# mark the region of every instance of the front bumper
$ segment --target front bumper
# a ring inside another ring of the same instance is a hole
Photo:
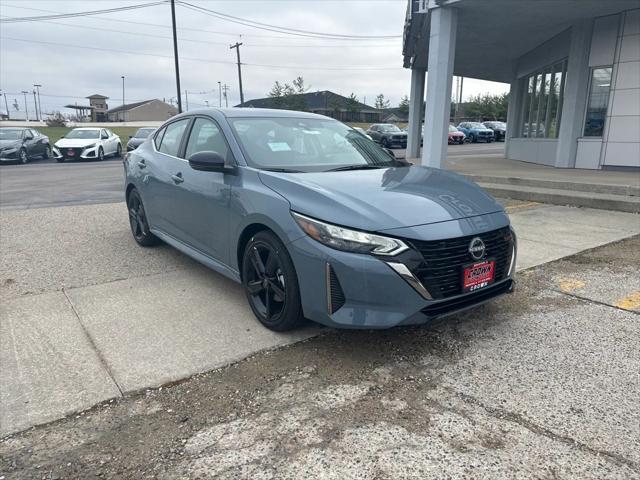
[[[66,160],[82,159],[85,160],[94,159],[98,158],[98,152],[99,146],[97,146],[86,148],[79,147],[67,148],[56,147],[54,146],[52,150],[55,159],[60,159],[64,158]]]
[[[7,150],[0,152],[0,162],[14,162],[18,160],[18,154],[19,150],[17,148],[12,150]]]
[[[308,237],[302,237],[289,244],[288,249],[296,267],[303,309],[305,317],[328,326],[342,328],[364,328],[381,329],[400,325],[419,324],[471,308],[513,291],[516,252],[514,243],[511,271],[491,285],[474,292],[441,298],[433,298],[410,281],[388,263],[398,261],[392,257],[385,259],[369,255],[349,253],[329,248]]]

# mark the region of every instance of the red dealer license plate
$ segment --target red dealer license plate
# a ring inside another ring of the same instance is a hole
[[[485,287],[492,283],[493,283],[495,275],[495,260],[491,260],[466,266],[463,271],[463,292],[471,292]]]

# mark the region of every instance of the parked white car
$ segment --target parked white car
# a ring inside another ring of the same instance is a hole
[[[122,146],[119,136],[108,129],[104,128],[86,128],[75,128],[69,132],[54,144],[53,154],[58,162],[77,159],[88,160],[92,159],[103,160],[106,156],[113,155],[117,157],[121,156]]]

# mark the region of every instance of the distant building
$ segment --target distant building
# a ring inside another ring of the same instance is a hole
[[[387,123],[404,123],[408,122],[408,109],[404,111],[398,107],[394,108],[385,108],[383,111],[381,121]]]
[[[107,115],[106,115],[108,108],[106,101],[109,97],[104,96],[99,94],[95,94],[90,96],[86,97],[89,101],[89,105],[91,120],[93,122],[100,122],[107,121]]]
[[[327,116],[341,121],[370,123],[381,122],[383,111],[335,93],[328,91],[319,91],[280,97],[269,97],[251,100],[242,103],[237,107],[260,108],[268,108],[302,110]]]
[[[109,121],[115,122],[130,121],[165,121],[178,113],[177,108],[169,104],[157,99],[152,99],[144,101],[122,105],[111,109],[106,112]]]

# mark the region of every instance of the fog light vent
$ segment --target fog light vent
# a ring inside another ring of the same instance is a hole
[[[327,262],[326,267],[326,279],[327,301],[327,306],[329,314],[332,314],[341,308],[345,303],[345,296],[339,281],[335,272],[331,265]]]

